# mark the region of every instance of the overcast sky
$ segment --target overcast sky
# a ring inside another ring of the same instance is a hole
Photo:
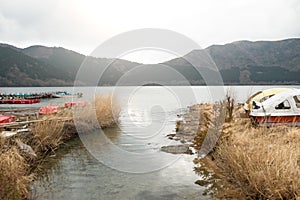
[[[82,1],[74,0],[0,0],[0,43],[8,43],[20,47],[25,47],[36,44],[50,46],[60,46],[88,55],[100,44],[111,37],[126,31],[141,28],[160,28],[169,29],[183,34],[197,42],[200,46],[204,48],[213,44],[223,44],[239,40],[277,40],[294,37],[300,37],[300,0],[188,0],[184,1],[172,0],[153,0],[149,1],[137,0],[100,0],[96,1],[88,0]]]

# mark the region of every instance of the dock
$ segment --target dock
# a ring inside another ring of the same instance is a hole
[[[55,120],[61,122],[71,121],[74,119],[71,117],[52,117],[54,118],[42,119],[33,120],[25,121],[15,122],[4,124],[0,124],[0,129],[10,128],[14,127],[27,125],[29,124],[33,124],[39,122],[47,121],[51,121]]]
[[[36,123],[46,121],[51,121],[55,120],[60,122],[64,122],[71,121],[74,119],[72,117],[68,117],[56,115],[40,115],[39,112],[39,108],[27,108],[23,109],[6,109],[0,110],[0,113],[5,116],[14,115],[16,120],[13,122],[0,124],[0,132],[5,130],[16,130],[21,128],[25,126],[27,127]],[[63,107],[60,109],[63,110]]]

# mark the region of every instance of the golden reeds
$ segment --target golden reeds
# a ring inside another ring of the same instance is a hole
[[[218,165],[227,181],[233,185],[236,191],[248,198],[253,199],[296,199],[300,197],[300,150],[299,146],[300,142],[300,129],[294,128],[273,128],[269,129],[265,128],[257,129],[250,128],[242,131],[238,124],[231,127],[232,134],[229,139],[220,143],[215,157]],[[222,190],[219,195],[223,192]]]
[[[225,198],[238,199],[300,199],[300,128],[294,127],[276,127],[268,128],[264,127],[256,128],[252,127],[249,119],[245,119],[237,118],[238,114],[233,114],[234,118],[223,125],[223,129],[216,146],[211,154],[211,156],[221,178],[221,185],[215,193],[215,197],[223,199]],[[200,125],[200,129],[205,131],[198,131],[194,141],[196,147],[200,147],[206,134],[207,126],[203,122],[213,127],[212,117],[207,117],[202,113]],[[236,107],[235,112],[239,109]]]
[[[19,152],[17,148],[14,146],[7,148],[5,142],[1,141],[0,146],[0,198],[4,200],[15,199],[23,199],[28,197],[29,193],[28,186],[31,180],[29,176],[27,176],[27,169],[28,165],[26,164],[25,160]]]
[[[102,129],[103,128],[110,127],[116,125],[116,124],[118,121],[119,116],[120,112],[120,107],[113,95],[99,95],[95,97],[94,103],[97,119]]]
[[[75,110],[79,116],[79,119],[88,126],[92,126],[89,122],[92,112],[96,112],[96,117],[102,129],[103,128],[111,127],[117,124],[120,108],[116,102],[112,95],[101,95],[95,97],[95,100],[89,106],[69,109],[63,109],[57,114],[47,116],[43,116],[44,121],[37,122],[30,126],[32,134],[17,136],[10,138],[6,141],[0,138],[0,200],[13,199],[26,199],[29,195],[29,185],[31,181],[32,171],[34,169],[42,162],[44,157],[48,154],[49,150],[54,150],[67,138],[76,132],[75,125],[72,119]],[[31,146],[33,150],[37,155],[37,157],[31,157],[27,154],[23,152],[19,152],[20,148],[15,146],[17,140],[21,141],[25,144]],[[68,119],[68,122],[65,122],[64,119]]]
[[[34,146],[34,150],[39,151],[45,151],[49,149],[54,149],[60,144],[61,144],[63,137],[64,136],[66,132],[64,129],[65,122],[61,121],[53,120],[47,120],[49,121],[44,121],[38,122],[33,125],[32,130],[34,133],[34,139],[35,143]]]
[[[90,105],[89,105],[84,108],[75,110],[76,120],[76,125],[79,125],[78,129],[88,132],[100,126],[102,128],[107,128],[115,126],[118,122],[118,121],[120,110],[119,104],[113,96],[114,95],[108,94],[110,95],[97,95]]]

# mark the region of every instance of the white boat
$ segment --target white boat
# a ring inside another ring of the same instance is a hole
[[[52,94],[52,98],[78,98],[82,97],[82,93],[73,94],[66,92],[57,92]]]
[[[300,126],[300,89],[295,89],[291,90],[287,90],[283,92],[277,94],[260,103],[261,102],[253,102],[253,109],[251,110],[249,115],[254,124],[259,125],[264,125],[268,126],[277,125],[285,125]]]
[[[271,89],[262,90],[264,91],[259,91],[251,95],[247,101],[246,101],[244,105],[244,109],[248,115],[253,108],[253,102],[257,102],[261,103],[271,97],[279,93],[290,90],[295,90],[295,88],[269,88]]]

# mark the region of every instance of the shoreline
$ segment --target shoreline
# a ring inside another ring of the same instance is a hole
[[[179,147],[188,142],[188,149],[193,148],[196,155],[194,161],[195,167],[195,171],[202,178],[195,182],[198,185],[207,187],[205,195],[210,194],[213,198],[220,199],[243,199],[247,198],[270,199],[279,199],[283,197],[290,199],[297,199],[300,195],[300,181],[296,180],[300,178],[300,160],[297,160],[297,155],[300,159],[299,143],[300,145],[300,127],[295,127],[277,126],[268,128],[264,127],[254,128],[251,124],[250,119],[241,117],[244,109],[239,105],[235,105],[233,111],[233,115],[230,120],[226,120],[222,125],[221,134],[218,139],[216,144],[210,153],[203,158],[200,158],[197,152],[201,147],[209,127],[215,127],[214,117],[211,111],[214,105],[210,104],[197,104],[189,107],[186,113],[180,116],[176,126],[176,134],[168,135],[169,139],[174,139],[182,142],[184,144],[179,144],[177,149],[174,147],[165,152],[172,153],[188,153]],[[258,171],[268,176],[256,175]],[[277,171],[279,168],[285,169],[282,171]],[[265,155],[260,153],[266,151]],[[275,167],[273,163],[276,163]]]
[[[0,199],[29,199],[31,191],[30,186],[35,179],[36,175],[39,171],[39,167],[44,161],[48,157],[63,145],[73,138],[78,137],[78,135],[73,117],[72,109],[76,109],[76,112],[79,112],[81,126],[87,133],[95,128],[90,122],[89,119],[93,113],[89,105],[88,106],[75,108],[66,108],[55,114],[47,115],[42,115],[32,123],[27,123],[21,126],[17,123],[15,127],[9,127],[8,129],[2,126],[2,137],[0,137],[0,185],[2,186],[0,190]],[[112,95],[107,95],[105,96],[96,96],[94,102],[97,105],[96,110],[96,116],[101,128],[108,128],[116,126],[115,116],[119,116],[119,110],[115,106],[113,110],[111,104],[115,102]],[[23,132],[17,132],[21,129],[27,129]],[[62,118],[69,119],[67,120],[59,120]],[[26,122],[27,118],[23,121]]]
[[[239,198],[278,199],[274,191],[279,191],[279,195],[284,196],[290,199],[298,198],[300,189],[300,182],[294,179],[300,176],[300,160],[294,159],[300,157],[299,145],[300,143],[300,127],[289,127],[255,128],[251,126],[250,119],[246,118],[241,118],[240,114],[242,110],[240,105],[234,107],[232,119],[222,124],[221,134],[216,145],[210,153],[205,157],[201,159],[197,156],[197,151],[199,151],[210,127],[215,127],[219,124],[214,120],[214,115],[212,115],[212,109],[216,109],[215,105],[209,104],[196,104],[188,107],[187,113],[180,115],[176,124],[176,133],[167,135],[169,139],[178,141],[181,144],[171,146],[161,147],[161,150],[169,153],[188,154],[195,155],[194,163],[195,165],[194,170],[202,178],[194,183],[208,188],[204,194],[209,194],[216,198]],[[25,199],[29,192],[28,187],[38,169],[39,164],[47,157],[64,143],[77,136],[76,125],[72,122],[67,122],[49,124],[41,122],[40,127],[36,125],[32,127],[33,132],[14,136],[9,139],[0,141],[1,158],[0,167],[9,178],[7,180],[0,176],[1,185],[6,185],[4,181],[11,181],[7,184],[9,188],[12,184],[16,189],[15,193],[9,194],[0,192],[0,197],[4,199],[3,195],[10,195],[17,199]],[[37,156],[33,157],[17,145],[16,139],[19,139],[32,147]],[[114,126],[116,122],[110,119],[105,123],[105,119],[97,119],[102,122],[103,128]],[[93,127],[88,121],[84,121],[87,115],[83,115],[83,123],[89,131]],[[99,102],[111,102],[109,98]],[[97,113],[103,113],[104,109],[100,109]],[[279,168],[283,168],[283,171],[275,171]],[[72,112],[62,114],[67,116]],[[8,168],[7,163],[13,164]],[[277,185],[271,185],[274,181]],[[113,112],[108,109],[108,113]],[[60,133],[55,136],[55,132]],[[49,135],[53,136],[49,140]],[[15,174],[10,173],[15,170]],[[15,187],[15,182],[19,184]],[[289,188],[292,183],[293,188]],[[265,177],[261,174],[267,174]],[[225,116],[226,120],[229,116]]]
[[[5,138],[0,138],[0,146],[1,156],[0,168],[3,174],[0,178],[1,185],[5,186],[0,193],[0,197],[4,199],[26,199],[30,196],[31,190],[29,186],[35,180],[36,176],[39,172],[39,168],[46,159],[65,143],[77,136],[77,132],[73,123],[69,122],[64,122],[59,125],[54,125],[65,131],[59,133],[59,138],[54,137],[50,138],[39,136],[34,126],[38,126],[41,124],[29,125],[28,127],[31,131],[25,133],[21,133]],[[44,123],[57,130],[52,123],[53,122],[45,121],[39,123]],[[14,177],[13,173],[17,173]]]

